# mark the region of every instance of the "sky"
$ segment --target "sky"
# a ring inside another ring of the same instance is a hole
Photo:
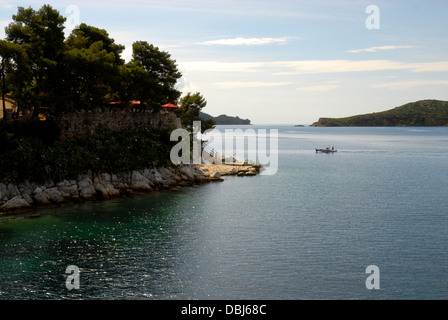
[[[67,18],[66,27],[67,34],[80,22],[106,30],[115,42],[126,47],[122,57],[128,61],[132,56],[132,42],[144,40],[171,54],[183,76],[177,86],[182,93],[200,92],[208,102],[203,111],[215,116],[225,114],[251,120],[254,125],[273,124],[310,124],[322,117],[341,117],[387,110],[411,102],[424,99],[448,100],[448,1],[444,0],[368,0],[316,0],[310,1],[286,0],[95,0],[20,1],[0,0],[0,39],[5,37],[4,29],[11,21],[19,6],[38,9],[44,4],[49,4]]]

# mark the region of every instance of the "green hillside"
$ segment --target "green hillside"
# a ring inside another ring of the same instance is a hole
[[[311,126],[322,127],[347,126],[448,126],[448,101],[432,100],[420,100],[420,101],[409,103],[386,111],[341,118],[320,118],[318,122],[316,122]]]
[[[214,117],[206,113],[201,112],[200,114],[200,118],[204,120],[214,119],[216,120],[215,124],[218,125],[250,125],[251,121],[248,119],[242,119],[237,116],[236,116],[220,115],[216,117]]]

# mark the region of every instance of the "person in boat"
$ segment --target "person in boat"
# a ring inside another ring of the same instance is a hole
[[[334,151],[334,146],[332,146],[331,150]]]

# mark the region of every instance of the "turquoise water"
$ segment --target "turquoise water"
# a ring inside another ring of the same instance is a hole
[[[260,128],[277,128],[279,135],[278,173],[270,176],[228,177],[222,182],[129,198],[100,202],[92,202],[65,207],[41,210],[39,218],[31,219],[26,215],[0,218],[0,299],[373,299],[448,299],[448,293],[448,145],[448,128],[322,128],[279,126],[250,126],[256,130]],[[65,270],[71,264],[80,268],[80,289],[69,291],[65,285]],[[380,290],[368,290],[365,283],[368,276],[365,272],[368,265],[377,265],[380,271]],[[337,154],[315,154],[314,147],[336,146]]]

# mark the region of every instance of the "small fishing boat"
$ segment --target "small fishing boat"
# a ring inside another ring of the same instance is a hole
[[[325,153],[333,153],[338,151],[333,148],[335,147],[330,148],[328,147],[324,149],[321,149],[315,148],[316,153],[320,152]]]

